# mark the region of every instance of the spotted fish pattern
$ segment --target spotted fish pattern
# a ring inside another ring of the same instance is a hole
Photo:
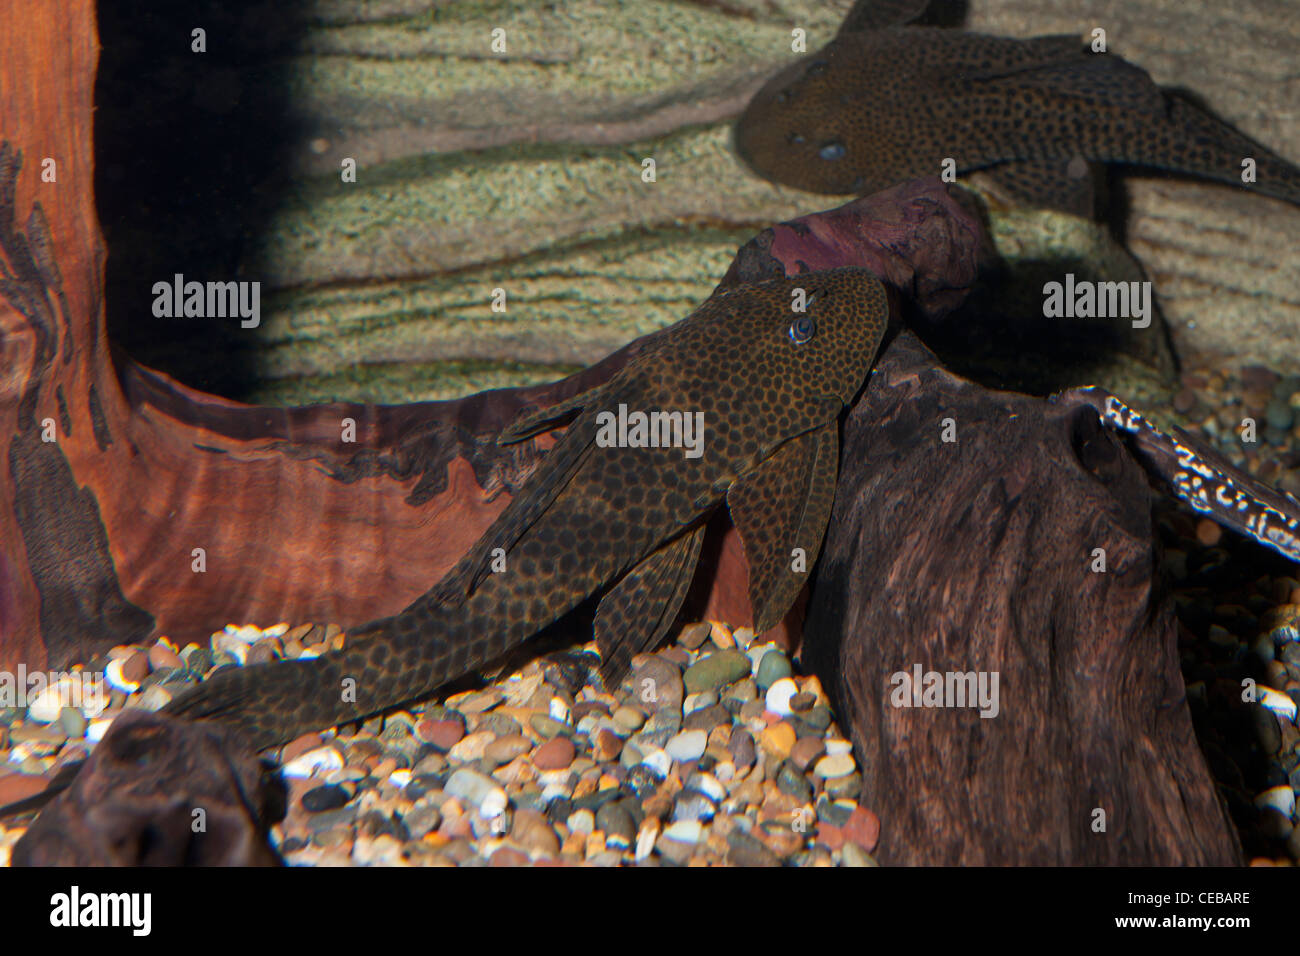
[[[605,384],[561,404],[520,418],[498,440],[512,443],[569,423],[532,478],[459,564],[444,579],[400,613],[352,631],[343,649],[312,660],[262,664],[224,671],[166,707],[174,715],[223,721],[244,733],[259,750],[305,732],[357,720],[420,697],[502,655],[594,595],[602,594],[594,624],[606,679],[620,677],[634,654],[656,644],[670,629],[695,572],[706,520],[726,501],[749,554],[755,625],[760,632],[781,620],[807,578],[789,557],[802,548],[801,568],[812,568],[828,521],[838,465],[838,416],[862,386],[887,327],[888,307],[884,285],[865,269],[834,269],[717,290],[694,314],[656,336],[634,360]],[[623,406],[633,411],[703,413],[703,454],[689,458],[681,447],[607,447],[601,438],[606,416]],[[504,555],[504,571],[492,570]]]
[[[1172,436],[1158,429],[1151,421],[1108,392],[1095,386],[1064,392],[1066,400],[1083,402],[1095,408],[1104,424],[1135,439],[1136,450],[1144,463],[1167,483],[1173,494],[1194,509],[1219,523],[1236,530],[1294,561],[1300,562],[1300,500],[1287,492],[1267,487],[1236,468],[1227,459],[1180,428]]]
[[[925,3],[860,3],[830,45],[787,66],[758,92],[738,121],[733,135],[738,155],[760,176],[779,183],[825,194],[868,194],[918,176],[940,174],[944,160],[952,159],[959,173],[983,169],[1019,201],[1091,214],[1096,163],[1130,164],[1201,176],[1300,204],[1300,170],[1184,98],[1160,89],[1145,71],[1115,55],[1093,52],[1076,36],[1014,39],[933,27],[885,25],[895,16],[900,24],[918,15]],[[1242,161],[1249,156],[1256,161],[1257,183],[1242,184]]]

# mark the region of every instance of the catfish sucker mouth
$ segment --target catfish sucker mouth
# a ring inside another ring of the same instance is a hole
[[[399,614],[356,628],[344,649],[313,660],[264,664],[224,671],[166,708],[176,715],[220,720],[243,731],[260,750],[312,730],[359,719],[426,694],[500,656],[594,595],[601,595],[594,630],[607,682],[623,675],[633,655],[658,643],[672,626],[695,573],[706,521],[725,500],[745,545],[756,630],[767,630],[784,616],[803,587],[821,546],[838,475],[839,414],[861,388],[888,326],[889,308],[884,285],[866,269],[843,268],[719,289],[690,316],[658,334],[636,358],[602,385],[514,421],[497,439],[510,444],[565,425],[567,429],[523,488],[452,571]]]

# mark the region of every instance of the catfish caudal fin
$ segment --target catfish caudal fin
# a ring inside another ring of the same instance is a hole
[[[1170,162],[1151,158],[1146,160],[1153,165],[1194,173],[1292,203],[1300,206],[1300,168],[1270,151],[1190,101],[1174,93],[1166,93],[1170,122],[1182,135],[1169,143]],[[1244,162],[1254,161],[1254,182],[1243,181]]]
[[[343,649],[315,659],[260,664],[224,670],[163,708],[167,713],[189,719],[218,721],[243,735],[258,751],[287,742],[304,733],[364,719],[401,703],[421,697],[473,667],[477,644],[467,641],[455,649],[440,635],[420,634],[404,614],[378,622],[359,636],[352,634]]]

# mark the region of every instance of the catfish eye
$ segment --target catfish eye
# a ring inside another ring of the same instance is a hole
[[[801,345],[812,339],[816,330],[815,322],[809,315],[803,314],[796,318],[790,326],[787,333],[791,341],[796,345]]]

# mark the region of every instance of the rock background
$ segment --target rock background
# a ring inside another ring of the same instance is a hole
[[[838,204],[839,200],[770,185],[749,174],[729,149],[730,122],[762,81],[790,58],[790,28],[804,27],[812,51],[831,38],[851,0],[567,0],[549,5],[427,0],[314,0],[291,21],[259,5],[229,20],[232,30],[265,43],[215,75],[186,73],[218,127],[246,111],[279,109],[267,128],[291,131],[246,194],[232,188],[224,200],[262,210],[234,247],[240,277],[263,282],[263,322],[258,330],[227,329],[219,346],[150,323],[148,287],[180,266],[194,223],[132,225],[109,216],[111,326],[134,355],[190,383],[247,400],[273,403],[344,399],[399,401],[455,396],[486,387],[548,381],[688,312],[712,289],[738,246],[764,225]],[[1127,242],[1155,286],[1181,358],[1296,370],[1300,319],[1299,209],[1214,184],[1131,177]],[[1106,28],[1111,49],[1149,70],[1161,84],[1192,88],[1221,116],[1284,156],[1300,160],[1299,77],[1300,23],[1289,0],[1247,0],[1227,10],[1209,0],[1087,0],[1064,7],[1050,0],[971,0],[968,28],[1019,36]],[[1008,259],[1115,257],[1103,232],[1062,216],[994,208],[993,232]],[[357,183],[340,184],[338,170],[344,156],[358,161]],[[492,29],[506,29],[507,54],[491,53]],[[655,158],[657,182],[641,182],[641,160]],[[492,289],[507,291],[507,312],[490,311]]]

